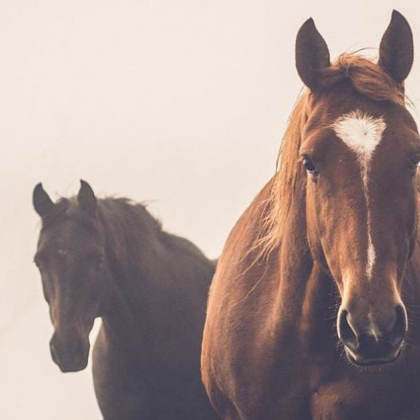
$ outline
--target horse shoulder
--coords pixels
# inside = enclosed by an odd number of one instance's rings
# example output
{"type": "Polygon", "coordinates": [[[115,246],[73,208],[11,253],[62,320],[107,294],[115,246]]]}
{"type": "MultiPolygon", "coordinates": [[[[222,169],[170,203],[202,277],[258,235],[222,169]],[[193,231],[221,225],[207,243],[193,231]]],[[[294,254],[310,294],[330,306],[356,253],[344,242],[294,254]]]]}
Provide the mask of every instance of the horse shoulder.
{"type": "MultiPolygon", "coordinates": [[[[202,351],[202,372],[203,380],[213,404],[224,418],[240,419],[245,417],[237,412],[235,401],[246,398],[248,407],[259,400],[259,395],[251,395],[258,387],[258,372],[253,377],[256,385],[249,388],[238,386],[241,382],[238,378],[254,367],[258,369],[262,366],[253,363],[258,348],[240,345],[242,342],[253,343],[270,340],[269,333],[260,325],[257,329],[252,319],[246,322],[245,318],[257,312],[262,322],[268,318],[266,313],[269,309],[269,295],[257,292],[258,285],[264,283],[268,288],[273,277],[271,273],[266,271],[264,264],[253,264],[255,254],[252,247],[259,231],[263,213],[271,190],[271,180],[254,200],[238,221],[229,236],[219,261],[210,291],[202,351]]],[[[259,358],[259,360],[270,360],[270,358],[259,358]]]]}

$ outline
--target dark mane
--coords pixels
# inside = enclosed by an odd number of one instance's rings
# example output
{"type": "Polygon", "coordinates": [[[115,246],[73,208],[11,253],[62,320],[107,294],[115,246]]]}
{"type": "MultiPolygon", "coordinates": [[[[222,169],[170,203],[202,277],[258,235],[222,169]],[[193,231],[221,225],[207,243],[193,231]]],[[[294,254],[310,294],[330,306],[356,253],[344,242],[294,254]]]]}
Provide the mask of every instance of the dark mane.
{"type": "MultiPolygon", "coordinates": [[[[153,217],[147,210],[145,205],[139,203],[135,203],[128,199],[108,197],[103,199],[98,199],[98,211],[101,224],[105,230],[108,246],[109,257],[115,261],[127,261],[131,258],[137,258],[141,249],[155,245],[159,237],[163,231],[160,222],[153,217]],[[134,250],[138,252],[131,252],[134,250]]],[[[136,264],[140,264],[140,261],[135,261],[136,264]]]]}
{"type": "Polygon", "coordinates": [[[147,210],[145,205],[140,203],[136,203],[126,198],[121,198],[109,197],[98,200],[98,218],[93,218],[83,212],[80,208],[77,201],[77,197],[65,198],[63,197],[58,200],[53,210],[42,219],[42,230],[45,230],[53,226],[66,220],[70,220],[82,225],[87,229],[97,232],[104,228],[115,246],[121,247],[123,239],[133,242],[135,238],[150,238],[151,235],[158,236],[162,231],[162,227],[159,221],[152,216],[147,210]]]}
{"type": "Polygon", "coordinates": [[[149,213],[145,204],[133,202],[132,200],[125,198],[106,197],[108,198],[100,199],[98,201],[99,215],[105,217],[110,217],[119,220],[120,224],[124,225],[127,227],[141,229],[142,232],[158,233],[162,231],[162,226],[160,222],[149,213]]]}
{"type": "MultiPolygon", "coordinates": [[[[98,199],[98,205],[99,215],[108,215],[118,219],[132,219],[133,224],[126,220],[127,223],[136,226],[140,222],[144,228],[158,232],[162,230],[161,223],[148,212],[145,204],[140,203],[136,203],[127,198],[122,198],[106,197],[108,198],[98,199]]],[[[88,222],[90,218],[83,213],[78,206],[76,197],[66,198],[62,197],[57,201],[55,206],[52,211],[45,216],[42,221],[42,228],[45,229],[54,224],[65,219],[71,219],[83,224],[88,224],[92,225],[92,221],[88,222]]]]}
{"type": "Polygon", "coordinates": [[[107,239],[108,249],[111,254],[118,253],[112,257],[121,261],[122,258],[129,258],[134,255],[137,259],[138,253],[132,253],[129,248],[140,250],[147,246],[153,246],[157,248],[163,246],[174,251],[177,250],[186,254],[193,255],[201,260],[206,257],[199,248],[187,239],[164,231],[159,220],[152,216],[144,203],[138,203],[123,197],[108,197],[97,200],[98,210],[98,218],[93,218],[83,212],[80,208],[76,197],[64,198],[58,200],[53,210],[42,219],[42,230],[48,229],[59,223],[70,220],[82,225],[87,229],[94,232],[104,231],[107,239]]]}

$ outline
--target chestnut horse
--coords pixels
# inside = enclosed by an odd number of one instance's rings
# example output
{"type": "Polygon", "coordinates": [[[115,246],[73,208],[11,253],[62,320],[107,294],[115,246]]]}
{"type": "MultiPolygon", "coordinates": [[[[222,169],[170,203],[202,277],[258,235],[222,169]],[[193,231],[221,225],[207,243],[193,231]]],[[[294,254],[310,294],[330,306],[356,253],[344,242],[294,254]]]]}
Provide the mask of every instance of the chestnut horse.
{"type": "Polygon", "coordinates": [[[307,89],[295,107],[280,151],[279,170],[237,222],[227,241],[211,288],[202,351],[202,375],[211,402],[224,420],[419,420],[420,416],[420,253],[417,234],[416,169],[420,159],[420,140],[415,122],[406,108],[403,83],[410,71],[413,59],[413,39],[410,27],[402,15],[394,11],[391,22],[381,41],[379,61],[375,63],[358,55],[345,54],[331,65],[327,45],[310,18],[299,30],[296,45],[296,63],[298,72],[307,89]]]}
{"type": "Polygon", "coordinates": [[[128,200],[114,198],[98,199],[89,185],[82,180],[78,196],[53,203],[40,183],[34,188],[33,205],[43,221],[35,261],[40,270],[45,298],[49,304],[54,333],[50,343],[52,358],[63,372],[74,372],[86,368],[89,355],[89,335],[96,317],[102,317],[102,325],[93,350],[93,371],[95,390],[104,420],[214,420],[218,417],[210,405],[200,378],[200,352],[208,290],[214,271],[214,263],[208,260],[197,247],[185,239],[166,233],[143,205],[132,203],[128,200]]]}

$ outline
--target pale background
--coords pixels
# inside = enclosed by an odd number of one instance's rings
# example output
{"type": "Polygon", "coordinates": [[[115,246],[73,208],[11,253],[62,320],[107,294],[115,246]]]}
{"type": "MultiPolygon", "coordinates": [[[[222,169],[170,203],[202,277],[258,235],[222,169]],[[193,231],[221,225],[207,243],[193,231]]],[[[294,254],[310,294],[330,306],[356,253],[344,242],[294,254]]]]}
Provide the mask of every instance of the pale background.
{"type": "MultiPolygon", "coordinates": [[[[32,187],[40,180],[53,196],[77,193],[79,177],[88,180],[99,194],[116,194],[150,202],[150,208],[163,222],[166,229],[190,238],[212,258],[217,257],[230,228],[246,206],[274,171],[277,150],[287,119],[301,86],[294,67],[294,45],[296,32],[305,19],[312,16],[328,43],[333,57],[346,50],[377,46],[394,7],[409,19],[415,34],[416,52],[420,57],[420,2],[416,0],[289,1],[275,0],[94,0],[0,0],[0,216],[0,420],[97,420],[101,418],[95,402],[90,370],[75,374],[61,374],[50,358],[48,347],[51,330],[46,306],[41,295],[40,279],[32,261],[38,230],[38,219],[31,206],[32,187]]],[[[408,92],[415,104],[420,102],[420,59],[415,65],[407,84],[408,92]]]]}

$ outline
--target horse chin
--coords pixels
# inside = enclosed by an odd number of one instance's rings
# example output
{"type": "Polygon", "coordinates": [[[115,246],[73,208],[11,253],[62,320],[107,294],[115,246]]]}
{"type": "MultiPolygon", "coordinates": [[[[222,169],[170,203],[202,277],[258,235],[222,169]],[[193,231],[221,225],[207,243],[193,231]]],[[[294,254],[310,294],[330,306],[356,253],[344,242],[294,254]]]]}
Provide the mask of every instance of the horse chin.
{"type": "Polygon", "coordinates": [[[360,368],[375,369],[376,367],[379,371],[383,367],[390,367],[397,362],[400,356],[402,348],[398,350],[395,354],[386,357],[374,359],[375,358],[368,359],[362,358],[350,351],[349,349],[345,348],[347,358],[350,363],[360,368]]]}
{"type": "Polygon", "coordinates": [[[76,360],[61,362],[56,362],[61,372],[66,373],[71,373],[78,372],[84,370],[87,366],[88,362],[88,358],[86,356],[85,360],[76,360]]]}

